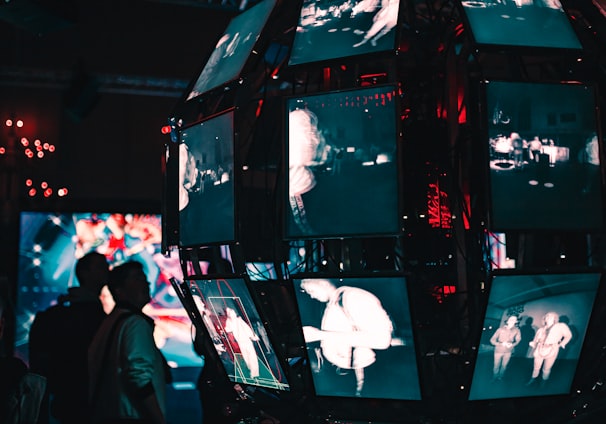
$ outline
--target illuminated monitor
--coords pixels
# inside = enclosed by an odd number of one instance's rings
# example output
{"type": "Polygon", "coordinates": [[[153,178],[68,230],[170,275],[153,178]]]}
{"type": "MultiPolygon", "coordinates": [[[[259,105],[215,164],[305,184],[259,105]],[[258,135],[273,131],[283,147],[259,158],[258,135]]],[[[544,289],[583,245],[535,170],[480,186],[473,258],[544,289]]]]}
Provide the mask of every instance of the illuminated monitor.
{"type": "Polygon", "coordinates": [[[521,47],[579,50],[582,46],[579,41],[570,21],[559,0],[543,0],[539,1],[527,0],[504,1],[494,0],[463,0],[462,5],[468,25],[475,43],[485,46],[498,46],[521,47]]]}
{"type": "Polygon", "coordinates": [[[238,383],[289,392],[290,388],[281,360],[272,343],[270,330],[266,327],[251,295],[244,277],[194,280],[186,280],[190,291],[211,341],[230,381],[234,383],[238,383]]]}
{"type": "Polygon", "coordinates": [[[229,83],[239,77],[275,5],[276,0],[263,0],[232,19],[218,42],[187,96],[186,101],[193,99],[213,89],[229,83]]]}
{"type": "Polygon", "coordinates": [[[572,385],[597,291],[601,280],[601,273],[597,272],[574,273],[500,274],[492,277],[491,285],[469,395],[470,400],[525,397],[568,394],[572,385]]]}
{"type": "MultiPolygon", "coordinates": [[[[177,251],[173,251],[167,255],[161,254],[161,217],[155,214],[86,212],[54,213],[34,211],[23,211],[20,216],[20,232],[18,261],[15,354],[27,362],[29,357],[28,343],[30,326],[37,312],[57,304],[59,296],[66,294],[71,287],[79,286],[74,271],[77,259],[94,250],[105,255],[112,267],[129,260],[141,261],[150,284],[151,301],[142,311],[155,320],[154,337],[171,367],[201,367],[204,361],[193,351],[191,336],[191,322],[179,299],[172,291],[169,277],[182,274],[177,251]]],[[[115,304],[106,286],[100,295],[104,309],[108,314],[115,304]]]]}
{"type": "Polygon", "coordinates": [[[375,86],[344,91],[323,93],[286,98],[287,117],[286,128],[288,168],[286,194],[288,202],[284,221],[286,238],[329,238],[370,235],[396,235],[399,230],[398,154],[397,150],[398,138],[397,112],[399,96],[394,86],[375,86]]]}
{"type": "Polygon", "coordinates": [[[486,101],[485,120],[487,127],[485,146],[488,151],[486,161],[489,177],[489,209],[491,230],[499,232],[510,230],[581,230],[600,229],[603,225],[603,194],[600,157],[601,143],[598,130],[594,89],[590,86],[579,84],[559,84],[491,81],[484,83],[486,101]]]}
{"type": "Polygon", "coordinates": [[[234,110],[229,110],[182,129],[180,132],[178,194],[179,222],[179,246],[196,246],[216,244],[224,244],[234,241],[236,237],[234,167],[234,110]]]}
{"type": "Polygon", "coordinates": [[[289,59],[288,65],[297,65],[379,52],[395,51],[399,8],[400,0],[365,0],[354,2],[347,0],[303,0],[289,59]]]}
{"type": "Polygon", "coordinates": [[[417,361],[406,278],[402,276],[378,276],[335,278],[296,277],[292,280],[315,391],[317,396],[409,400],[420,400],[421,396],[418,374],[417,361]]]}

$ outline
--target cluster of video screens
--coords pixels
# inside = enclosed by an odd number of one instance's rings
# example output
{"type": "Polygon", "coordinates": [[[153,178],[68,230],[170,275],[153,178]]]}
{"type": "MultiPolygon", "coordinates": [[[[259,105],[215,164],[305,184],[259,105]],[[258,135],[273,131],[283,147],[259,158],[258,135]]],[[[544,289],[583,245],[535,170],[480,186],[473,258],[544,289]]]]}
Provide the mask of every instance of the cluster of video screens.
{"type": "MultiPolygon", "coordinates": [[[[151,302],[142,310],[155,321],[154,339],[172,367],[201,367],[204,361],[193,351],[191,336],[191,322],[179,299],[172,290],[169,278],[182,276],[178,253],[174,251],[168,255],[161,254],[161,217],[157,214],[92,212],[56,213],[33,211],[23,211],[20,217],[20,230],[17,285],[15,354],[27,362],[29,357],[28,348],[29,330],[37,312],[57,304],[59,296],[67,294],[68,290],[79,285],[75,273],[75,266],[78,259],[90,251],[97,251],[104,255],[112,267],[130,260],[136,260],[142,263],[149,282],[151,302]]],[[[100,299],[107,314],[113,309],[114,302],[106,286],[102,292],[100,299]]]]}
{"type": "Polygon", "coordinates": [[[603,198],[601,153],[602,145],[598,129],[594,87],[577,83],[542,83],[495,81],[489,81],[484,84],[486,100],[486,112],[484,117],[487,129],[486,143],[489,178],[490,225],[493,231],[522,230],[592,230],[603,228],[603,198]]]}
{"type": "Polygon", "coordinates": [[[523,274],[505,271],[501,271],[492,277],[488,300],[469,396],[470,400],[528,397],[566,394],[570,392],[596,297],[602,277],[601,272],[523,274]]]}

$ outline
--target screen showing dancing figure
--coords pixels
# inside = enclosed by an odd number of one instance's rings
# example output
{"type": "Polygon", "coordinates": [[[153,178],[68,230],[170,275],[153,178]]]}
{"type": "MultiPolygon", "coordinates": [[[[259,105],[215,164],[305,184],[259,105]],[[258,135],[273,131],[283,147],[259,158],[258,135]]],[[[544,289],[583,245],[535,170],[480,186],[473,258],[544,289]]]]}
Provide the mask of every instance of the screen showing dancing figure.
{"type": "MultiPolygon", "coordinates": [[[[74,213],[59,213],[23,211],[20,218],[20,233],[19,248],[15,354],[27,361],[29,357],[28,343],[30,326],[37,312],[59,303],[69,301],[68,292],[79,285],[75,273],[76,261],[89,252],[96,251],[104,255],[112,267],[130,260],[136,260],[142,263],[150,285],[151,302],[142,310],[155,321],[154,339],[171,367],[199,367],[203,365],[202,359],[193,351],[191,337],[191,321],[171,287],[170,277],[180,277],[182,273],[178,253],[174,250],[167,255],[161,254],[161,217],[155,214],[78,212],[74,213]]],[[[108,289],[104,287],[101,293],[101,300],[106,313],[110,313],[115,304],[108,289]]]]}
{"type": "Polygon", "coordinates": [[[487,146],[490,183],[490,223],[493,230],[566,230],[599,229],[603,224],[603,198],[600,155],[601,144],[597,130],[595,91],[589,86],[578,84],[551,84],[493,81],[485,83],[486,95],[487,146]]]}
{"type": "Polygon", "coordinates": [[[289,65],[294,65],[317,62],[370,53],[394,50],[395,46],[400,0],[303,0],[302,6],[289,60],[289,65]]]}
{"type": "Polygon", "coordinates": [[[577,50],[582,48],[570,21],[559,0],[463,0],[462,4],[475,42],[482,45],[569,49],[577,50]]]}
{"type": "Polygon", "coordinates": [[[359,235],[392,235],[398,233],[398,181],[397,146],[398,132],[396,120],[398,97],[395,87],[383,86],[296,97],[287,99],[287,126],[288,172],[287,185],[289,205],[286,209],[285,230],[287,238],[324,238],[359,235]]]}
{"type": "Polygon", "coordinates": [[[523,397],[566,394],[570,391],[601,277],[600,273],[564,273],[560,274],[493,275],[469,397],[472,400],[523,397]]]}
{"type": "Polygon", "coordinates": [[[302,329],[316,394],[322,396],[353,397],[383,399],[416,400],[421,399],[410,309],[405,278],[401,276],[387,277],[303,278],[293,280],[302,329]]]}
{"type": "Polygon", "coordinates": [[[282,365],[244,280],[240,278],[226,278],[228,279],[186,280],[205,327],[230,381],[234,383],[240,383],[279,390],[290,390],[282,365]]]}
{"type": "Polygon", "coordinates": [[[234,160],[234,136],[233,109],[183,129],[180,133],[178,190],[179,194],[179,242],[181,246],[190,246],[226,243],[235,240],[235,225],[234,160]]]}
{"type": "Polygon", "coordinates": [[[199,75],[186,99],[186,101],[197,97],[213,89],[237,79],[240,75],[274,7],[276,0],[264,0],[232,19],[228,25],[224,33],[218,41],[214,49],[199,75]]]}

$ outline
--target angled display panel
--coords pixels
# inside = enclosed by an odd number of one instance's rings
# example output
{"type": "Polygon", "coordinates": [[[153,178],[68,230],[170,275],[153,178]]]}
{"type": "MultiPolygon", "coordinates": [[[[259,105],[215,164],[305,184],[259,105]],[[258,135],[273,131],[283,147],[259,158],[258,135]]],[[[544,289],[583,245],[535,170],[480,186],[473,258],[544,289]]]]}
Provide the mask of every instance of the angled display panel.
{"type": "Polygon", "coordinates": [[[582,46],[579,41],[568,17],[559,0],[544,0],[540,1],[524,0],[509,1],[487,0],[463,0],[462,4],[465,15],[474,40],[477,44],[487,46],[504,46],[580,50],[582,46]]]}
{"type": "Polygon", "coordinates": [[[228,25],[224,33],[218,41],[214,49],[186,98],[187,101],[197,97],[213,89],[229,83],[239,77],[275,5],[276,0],[264,0],[232,19],[228,25]]]}
{"type": "Polygon", "coordinates": [[[242,278],[218,278],[205,280],[186,280],[202,320],[218,356],[231,382],[244,384],[284,391],[290,390],[280,358],[275,350],[263,321],[248,289],[246,281],[242,278]]]}
{"type": "Polygon", "coordinates": [[[551,84],[492,81],[484,84],[486,92],[486,119],[487,129],[486,140],[489,180],[490,226],[493,231],[520,230],[579,230],[600,229],[603,225],[603,194],[600,158],[601,147],[597,122],[595,93],[592,87],[579,84],[551,84]]]}
{"type": "Polygon", "coordinates": [[[290,238],[323,238],[368,235],[393,235],[399,233],[397,144],[398,145],[397,109],[399,97],[394,86],[375,86],[374,87],[293,97],[286,100],[288,112],[286,126],[288,161],[287,194],[288,201],[285,220],[285,237],[290,238]]]}
{"type": "Polygon", "coordinates": [[[289,60],[289,65],[296,65],[385,51],[395,50],[398,17],[400,0],[365,0],[354,2],[347,0],[303,0],[302,6],[289,60]]]}
{"type": "Polygon", "coordinates": [[[469,396],[469,400],[527,397],[566,394],[570,391],[601,278],[601,273],[584,273],[534,274],[517,274],[513,273],[493,276],[469,396]]]}
{"type": "Polygon", "coordinates": [[[184,246],[197,246],[215,244],[224,244],[235,240],[236,235],[234,177],[234,111],[230,110],[180,130],[178,190],[179,194],[179,245],[184,246]]]}
{"type": "Polygon", "coordinates": [[[419,400],[421,396],[418,375],[417,362],[406,279],[402,276],[386,277],[369,276],[369,277],[326,278],[313,277],[292,279],[316,395],[320,396],[410,400],[419,400]]]}
{"type": "MultiPolygon", "coordinates": [[[[24,359],[28,359],[28,341],[29,329],[36,313],[58,303],[59,296],[66,294],[71,287],[78,286],[74,268],[77,260],[90,251],[95,250],[105,255],[112,267],[131,259],[142,262],[150,285],[151,302],[142,310],[155,320],[155,339],[171,367],[201,367],[203,360],[193,352],[191,338],[191,322],[171,288],[169,277],[181,275],[178,253],[174,250],[167,256],[160,253],[161,224],[159,215],[130,213],[94,213],[88,212],[66,213],[33,212],[23,211],[21,215],[18,268],[17,308],[16,313],[17,326],[16,331],[15,354],[24,359]]],[[[109,313],[114,305],[111,293],[104,287],[101,297],[105,312],[109,313]]],[[[61,342],[58,334],[57,343],[61,342]]]]}

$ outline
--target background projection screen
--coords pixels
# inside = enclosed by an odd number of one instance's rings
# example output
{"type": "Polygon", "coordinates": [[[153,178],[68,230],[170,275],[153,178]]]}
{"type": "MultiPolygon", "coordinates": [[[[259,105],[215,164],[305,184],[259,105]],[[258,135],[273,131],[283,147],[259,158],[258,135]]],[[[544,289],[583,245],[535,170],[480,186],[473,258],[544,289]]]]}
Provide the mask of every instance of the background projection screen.
{"type": "Polygon", "coordinates": [[[275,351],[271,340],[243,278],[219,278],[207,280],[186,280],[203,322],[218,356],[231,382],[244,384],[284,391],[290,390],[280,359],[275,351]]]}
{"type": "Polygon", "coordinates": [[[578,84],[555,84],[490,81],[485,84],[486,96],[486,120],[488,133],[485,146],[488,150],[487,165],[490,183],[490,224],[493,231],[520,230],[566,230],[599,229],[603,227],[603,194],[601,170],[601,144],[598,130],[594,89],[589,86],[578,84]]]}
{"type": "Polygon", "coordinates": [[[315,393],[320,396],[350,397],[384,399],[417,400],[421,398],[411,317],[405,276],[381,277],[321,278],[293,278],[294,290],[311,370],[315,393]]]}
{"type": "Polygon", "coordinates": [[[564,273],[560,274],[499,275],[493,276],[469,397],[472,400],[540,396],[569,393],[576,370],[597,291],[601,280],[601,273],[564,273]],[[515,339],[508,339],[503,329],[500,336],[494,334],[511,318],[518,335],[512,351],[504,344],[515,339]],[[547,315],[554,316],[553,322],[547,315]],[[533,374],[535,367],[538,371],[533,374]]]}
{"type": "Polygon", "coordinates": [[[481,45],[494,46],[505,46],[545,48],[571,49],[576,50],[582,47],[567,16],[559,0],[551,0],[538,2],[527,0],[508,1],[504,2],[496,0],[463,0],[462,4],[475,42],[481,45]]]}

